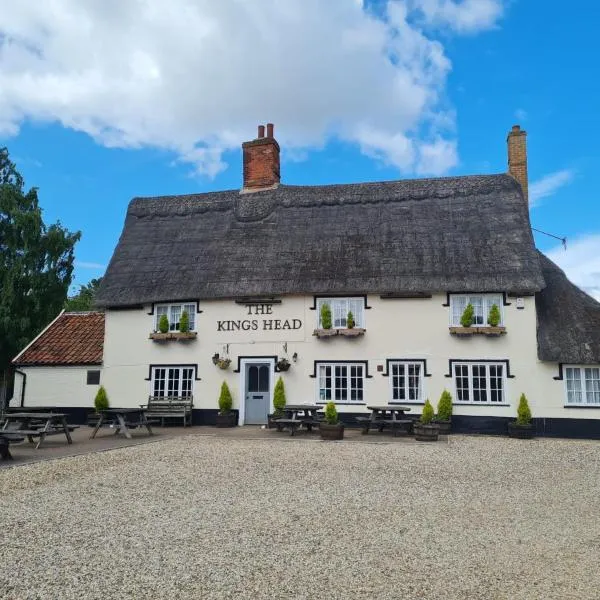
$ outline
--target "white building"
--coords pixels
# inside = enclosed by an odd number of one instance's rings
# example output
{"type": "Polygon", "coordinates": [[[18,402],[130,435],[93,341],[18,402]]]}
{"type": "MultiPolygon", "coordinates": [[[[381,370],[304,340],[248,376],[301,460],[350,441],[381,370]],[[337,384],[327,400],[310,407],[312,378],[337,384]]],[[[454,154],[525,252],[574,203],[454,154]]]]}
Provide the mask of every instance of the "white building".
{"type": "MultiPolygon", "coordinates": [[[[214,423],[221,382],[228,381],[241,424],[265,422],[271,409],[275,378],[283,376],[288,403],[335,401],[344,419],[350,422],[370,404],[401,403],[419,412],[427,397],[435,404],[444,388],[451,390],[455,405],[454,429],[504,432],[507,420],[514,418],[520,393],[527,394],[539,434],[600,437],[600,305],[568,281],[560,269],[535,249],[527,204],[526,133],[515,127],[508,136],[509,174],[321,186],[288,186],[279,183],[279,148],[270,125],[265,136],[261,126],[258,139],[245,143],[243,189],[196,195],[135,199],[129,204],[124,229],[96,300],[105,311],[105,334],[101,380],[115,406],[138,406],[150,395],[193,395],[195,423],[214,423]],[[474,323],[466,335],[460,335],[460,318],[468,302],[475,308],[474,323]],[[329,303],[333,316],[333,330],[321,332],[320,305],[329,303]],[[192,335],[177,335],[183,310],[189,313],[192,335]],[[497,328],[488,327],[489,309],[496,303],[502,318],[497,328]],[[169,318],[171,335],[155,335],[162,314],[169,318]],[[355,329],[347,330],[347,311],[354,313],[355,329]],[[284,372],[276,366],[283,357],[292,365],[284,372]],[[220,369],[216,358],[232,361],[228,369],[220,369]]],[[[82,394],[62,394],[61,408],[81,407],[82,394]]],[[[26,403],[35,404],[47,396],[32,385],[27,388],[26,403]]]]}

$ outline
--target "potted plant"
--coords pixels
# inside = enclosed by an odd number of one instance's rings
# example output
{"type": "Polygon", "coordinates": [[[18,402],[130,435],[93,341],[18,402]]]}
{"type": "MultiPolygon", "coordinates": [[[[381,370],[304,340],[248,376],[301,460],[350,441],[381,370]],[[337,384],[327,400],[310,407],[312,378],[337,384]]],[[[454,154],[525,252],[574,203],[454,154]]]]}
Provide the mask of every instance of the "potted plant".
{"type": "Polygon", "coordinates": [[[434,410],[428,398],[423,408],[422,414],[419,421],[414,424],[414,432],[416,440],[421,441],[437,441],[439,434],[439,425],[433,422],[434,418],[434,410]]]}
{"type": "Polygon", "coordinates": [[[353,329],[355,326],[355,322],[354,317],[352,311],[349,311],[347,315],[347,322],[346,324],[348,329],[353,329]]]}
{"type": "Polygon", "coordinates": [[[500,310],[497,304],[494,303],[490,308],[487,320],[487,324],[488,326],[484,328],[480,328],[480,332],[493,336],[498,336],[506,332],[505,327],[500,326],[501,316],[500,310]]]}
{"type": "Polygon", "coordinates": [[[438,401],[437,414],[434,423],[439,424],[439,432],[445,434],[449,433],[451,429],[451,421],[453,409],[452,396],[447,390],[443,390],[439,402],[438,401]]]}
{"type": "Polygon", "coordinates": [[[283,378],[279,377],[275,386],[273,400],[274,412],[268,416],[268,427],[271,428],[275,426],[274,419],[282,418],[284,415],[284,411],[286,404],[286,399],[283,378]]]}
{"type": "Polygon", "coordinates": [[[184,309],[183,311],[180,318],[179,331],[182,333],[186,334],[190,332],[190,325],[188,312],[184,309]]]}
{"type": "Polygon", "coordinates": [[[231,363],[231,359],[227,358],[219,358],[216,363],[219,368],[224,370],[228,369],[231,363]]]}
{"type": "Polygon", "coordinates": [[[337,409],[334,402],[331,401],[326,404],[325,411],[325,420],[319,424],[320,434],[322,440],[342,440],[344,436],[344,427],[343,423],[339,422],[337,409]]]}
{"type": "Polygon", "coordinates": [[[236,414],[232,410],[232,397],[226,381],[222,383],[218,404],[219,404],[219,411],[216,420],[216,426],[221,428],[228,427],[232,427],[236,426],[237,422],[236,414]]]}
{"type": "Polygon", "coordinates": [[[158,326],[159,332],[163,334],[167,334],[169,331],[169,322],[168,318],[166,314],[164,314],[160,317],[158,326]]]}
{"type": "Polygon", "coordinates": [[[278,360],[276,364],[277,368],[278,371],[285,372],[290,368],[291,364],[286,358],[282,358],[278,360]]]}
{"type": "Polygon", "coordinates": [[[509,437],[521,439],[530,439],[534,437],[535,430],[532,422],[532,416],[527,399],[523,392],[520,397],[517,413],[517,420],[508,423],[508,431],[509,437]]]}
{"type": "Polygon", "coordinates": [[[332,318],[331,307],[326,303],[322,303],[320,310],[320,328],[315,330],[312,334],[318,337],[328,337],[337,335],[338,331],[332,328],[332,318]]]}
{"type": "Polygon", "coordinates": [[[471,335],[476,332],[476,328],[473,328],[472,326],[474,322],[474,308],[472,304],[468,303],[460,319],[461,327],[454,326],[450,327],[450,332],[453,334],[466,337],[471,335]]]}
{"type": "Polygon", "coordinates": [[[101,413],[109,408],[109,401],[107,393],[103,385],[101,385],[98,390],[94,399],[95,412],[88,414],[88,425],[92,426],[96,425],[100,417],[101,413]]]}

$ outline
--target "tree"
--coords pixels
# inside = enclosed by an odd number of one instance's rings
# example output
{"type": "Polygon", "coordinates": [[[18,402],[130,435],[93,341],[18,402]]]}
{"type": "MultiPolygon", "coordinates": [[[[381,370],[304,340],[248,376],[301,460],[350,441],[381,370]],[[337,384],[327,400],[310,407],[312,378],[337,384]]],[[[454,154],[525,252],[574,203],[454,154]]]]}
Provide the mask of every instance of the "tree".
{"type": "Polygon", "coordinates": [[[80,289],[75,295],[68,297],[64,304],[64,310],[72,312],[86,312],[94,309],[94,299],[102,281],[102,277],[93,279],[87,285],[80,285],[80,289]]]}
{"type": "Polygon", "coordinates": [[[2,380],[7,381],[11,359],[60,312],[67,296],[67,291],[72,279],[75,243],[80,239],[80,232],[70,232],[57,223],[48,226],[44,224],[36,187],[26,191],[23,178],[10,160],[7,148],[0,148],[0,396],[2,387],[2,380]]]}

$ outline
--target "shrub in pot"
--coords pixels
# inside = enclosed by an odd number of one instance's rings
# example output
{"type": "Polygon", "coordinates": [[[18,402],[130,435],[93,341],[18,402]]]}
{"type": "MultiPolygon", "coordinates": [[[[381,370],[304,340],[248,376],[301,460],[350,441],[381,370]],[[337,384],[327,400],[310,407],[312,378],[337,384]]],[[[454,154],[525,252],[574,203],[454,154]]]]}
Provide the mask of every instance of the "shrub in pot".
{"type": "Polygon", "coordinates": [[[467,328],[472,326],[474,322],[474,307],[470,302],[466,307],[461,317],[460,322],[463,327],[467,328]]]}
{"type": "Polygon", "coordinates": [[[274,390],[273,404],[274,408],[274,412],[268,416],[268,428],[275,426],[274,419],[282,418],[284,415],[284,411],[286,404],[286,400],[284,384],[282,377],[280,376],[277,381],[274,390]]]}
{"type": "Polygon", "coordinates": [[[95,396],[94,401],[95,412],[88,413],[87,420],[87,424],[90,426],[95,426],[98,422],[101,413],[109,408],[109,399],[104,386],[100,386],[95,396]]]}
{"type": "Polygon", "coordinates": [[[433,421],[438,424],[440,433],[449,433],[451,429],[451,422],[453,409],[452,396],[447,390],[443,390],[438,404],[436,417],[433,421]]]}
{"type": "Polygon", "coordinates": [[[217,415],[217,421],[216,423],[217,427],[234,427],[237,423],[236,415],[232,410],[232,397],[230,391],[226,382],[223,382],[218,402],[219,406],[219,411],[217,415]]]}
{"type": "Polygon", "coordinates": [[[325,420],[319,424],[321,439],[328,440],[342,440],[344,436],[344,427],[343,423],[339,422],[338,413],[334,402],[331,401],[326,404],[325,411],[325,420]]]}
{"type": "Polygon", "coordinates": [[[508,432],[510,437],[521,439],[530,439],[534,437],[535,430],[531,421],[532,417],[531,411],[529,407],[527,399],[523,392],[520,397],[517,413],[517,420],[508,423],[508,432]]]}
{"type": "Polygon", "coordinates": [[[355,326],[355,320],[352,312],[350,310],[347,315],[347,328],[349,329],[353,329],[355,326]]]}
{"type": "Polygon", "coordinates": [[[179,331],[182,333],[189,333],[190,329],[190,325],[188,312],[185,309],[181,314],[179,326],[179,331]]]}
{"type": "Polygon", "coordinates": [[[324,302],[321,307],[320,311],[321,329],[332,329],[332,315],[330,305],[324,302]]]}
{"type": "Polygon", "coordinates": [[[499,325],[501,318],[500,310],[497,304],[493,304],[490,309],[487,321],[488,325],[492,327],[496,327],[499,325]]]}
{"type": "Polygon", "coordinates": [[[166,314],[162,314],[159,320],[158,327],[160,333],[165,334],[169,332],[169,322],[168,318],[166,314]]]}
{"type": "Polygon", "coordinates": [[[433,407],[428,399],[427,399],[424,406],[420,420],[414,424],[414,432],[416,440],[421,441],[437,441],[439,434],[439,425],[433,422],[435,414],[433,407]]]}

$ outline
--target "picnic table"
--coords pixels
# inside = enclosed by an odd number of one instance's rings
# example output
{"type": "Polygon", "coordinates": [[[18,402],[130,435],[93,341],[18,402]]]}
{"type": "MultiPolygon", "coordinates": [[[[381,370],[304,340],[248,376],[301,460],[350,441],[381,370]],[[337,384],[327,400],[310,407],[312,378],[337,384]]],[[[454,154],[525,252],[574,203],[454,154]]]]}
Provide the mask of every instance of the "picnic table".
{"type": "Polygon", "coordinates": [[[285,417],[274,420],[278,431],[282,431],[283,427],[287,426],[290,430],[290,435],[293,436],[296,430],[304,426],[308,432],[312,431],[312,426],[320,424],[320,419],[318,413],[324,407],[314,404],[300,404],[296,405],[286,405],[283,410],[285,417]]]}
{"type": "Polygon", "coordinates": [[[4,414],[4,423],[2,431],[3,434],[16,434],[27,437],[28,441],[33,444],[33,437],[39,437],[36,447],[37,450],[48,435],[65,434],[68,444],[72,444],[70,432],[79,426],[67,424],[65,413],[25,411],[27,412],[8,412],[4,414]]]}
{"type": "Polygon", "coordinates": [[[130,440],[132,437],[129,429],[143,426],[147,429],[149,434],[154,435],[146,416],[146,408],[138,407],[140,408],[113,408],[102,411],[90,439],[94,439],[100,427],[104,424],[109,424],[115,427],[115,435],[121,432],[130,440]]]}
{"type": "Polygon", "coordinates": [[[380,433],[386,427],[392,430],[395,436],[403,429],[410,433],[414,420],[408,417],[404,414],[412,409],[403,405],[387,405],[371,405],[366,408],[371,411],[371,415],[367,417],[357,417],[356,419],[362,427],[362,434],[368,434],[371,428],[377,428],[380,433]]]}

